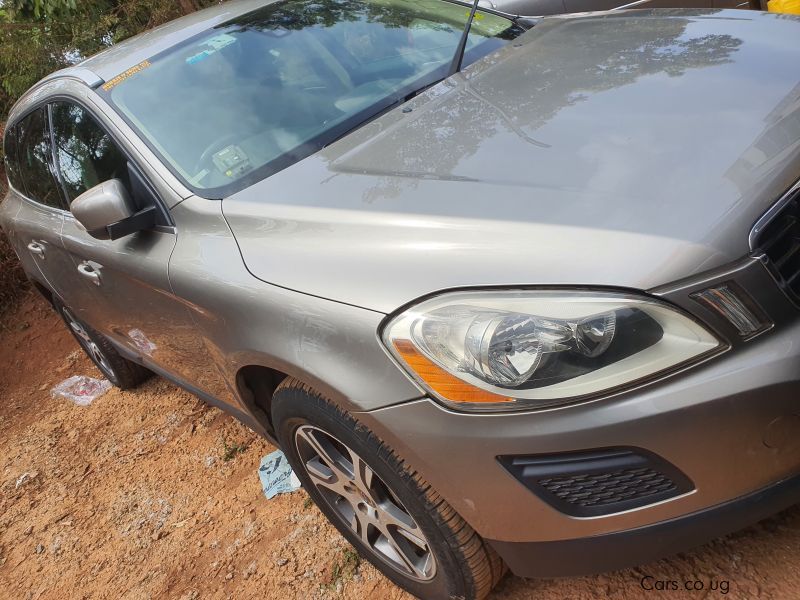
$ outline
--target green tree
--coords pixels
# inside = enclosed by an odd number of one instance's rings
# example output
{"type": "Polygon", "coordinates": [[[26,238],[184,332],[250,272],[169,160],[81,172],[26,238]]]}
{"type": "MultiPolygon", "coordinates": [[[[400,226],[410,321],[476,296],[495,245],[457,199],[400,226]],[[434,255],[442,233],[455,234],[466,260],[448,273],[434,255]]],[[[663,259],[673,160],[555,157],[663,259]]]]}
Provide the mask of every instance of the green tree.
{"type": "Polygon", "coordinates": [[[174,2],[162,0],[50,0],[5,0],[0,3],[0,122],[17,98],[34,83],[52,71],[72,64],[126,38],[198,9],[216,3],[215,0],[181,0],[174,2]]]}

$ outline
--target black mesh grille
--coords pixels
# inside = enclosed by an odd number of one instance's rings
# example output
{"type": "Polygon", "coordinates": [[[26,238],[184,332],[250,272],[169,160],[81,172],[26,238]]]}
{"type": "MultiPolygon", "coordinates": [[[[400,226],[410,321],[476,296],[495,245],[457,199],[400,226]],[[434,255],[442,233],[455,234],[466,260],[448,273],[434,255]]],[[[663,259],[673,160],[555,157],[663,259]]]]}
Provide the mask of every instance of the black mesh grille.
{"type": "Polygon", "coordinates": [[[767,256],[769,267],[787,294],[795,301],[800,301],[800,191],[799,189],[788,203],[759,235],[756,241],[757,248],[767,256]]]}
{"type": "Polygon", "coordinates": [[[546,478],[539,480],[539,484],[564,502],[583,507],[599,506],[637,499],[676,490],[676,484],[669,477],[646,467],[595,474],[586,474],[567,477],[546,478]]]}
{"type": "Polygon", "coordinates": [[[694,487],[690,480],[676,467],[652,453],[638,448],[609,448],[586,451],[545,455],[510,456],[498,456],[500,463],[520,481],[544,500],[562,512],[577,516],[595,516],[614,513],[658,502],[691,491],[694,487]]]}

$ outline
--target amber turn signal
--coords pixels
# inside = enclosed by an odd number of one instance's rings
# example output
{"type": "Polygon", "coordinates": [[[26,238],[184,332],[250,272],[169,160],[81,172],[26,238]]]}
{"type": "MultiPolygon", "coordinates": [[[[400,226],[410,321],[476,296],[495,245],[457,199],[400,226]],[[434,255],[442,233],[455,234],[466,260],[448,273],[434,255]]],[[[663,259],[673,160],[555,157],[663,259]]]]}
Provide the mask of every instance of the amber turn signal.
{"type": "Polygon", "coordinates": [[[471,385],[448,373],[419,352],[409,340],[395,340],[393,344],[398,353],[416,375],[429,387],[443,398],[453,402],[482,403],[515,402],[514,398],[504,396],[485,391],[471,385]]]}

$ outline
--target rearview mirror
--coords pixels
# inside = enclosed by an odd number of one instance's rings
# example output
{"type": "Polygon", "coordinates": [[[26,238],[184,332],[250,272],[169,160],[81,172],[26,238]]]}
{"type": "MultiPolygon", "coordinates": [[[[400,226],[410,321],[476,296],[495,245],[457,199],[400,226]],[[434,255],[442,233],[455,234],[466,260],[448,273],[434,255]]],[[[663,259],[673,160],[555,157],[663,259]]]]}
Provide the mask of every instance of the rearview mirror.
{"type": "Polygon", "coordinates": [[[152,206],[136,212],[125,186],[119,179],[111,179],[88,190],[76,198],[70,205],[70,211],[76,219],[87,231],[95,239],[109,239],[114,240],[136,232],[154,227],[156,220],[156,209],[152,206]]]}

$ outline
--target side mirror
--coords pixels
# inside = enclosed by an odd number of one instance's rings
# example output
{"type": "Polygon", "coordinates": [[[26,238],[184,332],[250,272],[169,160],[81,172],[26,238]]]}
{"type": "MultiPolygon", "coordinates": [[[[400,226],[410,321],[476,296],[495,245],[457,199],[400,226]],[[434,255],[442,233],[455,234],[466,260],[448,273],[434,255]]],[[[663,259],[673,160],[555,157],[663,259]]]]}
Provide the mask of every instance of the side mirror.
{"type": "Polygon", "coordinates": [[[88,190],[76,198],[70,205],[70,211],[76,219],[87,231],[93,238],[115,240],[139,231],[152,228],[156,223],[156,207],[149,207],[137,212],[127,191],[119,179],[111,179],[88,190]]]}

